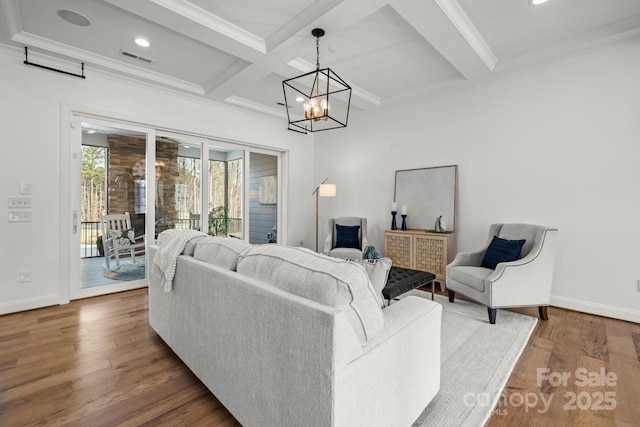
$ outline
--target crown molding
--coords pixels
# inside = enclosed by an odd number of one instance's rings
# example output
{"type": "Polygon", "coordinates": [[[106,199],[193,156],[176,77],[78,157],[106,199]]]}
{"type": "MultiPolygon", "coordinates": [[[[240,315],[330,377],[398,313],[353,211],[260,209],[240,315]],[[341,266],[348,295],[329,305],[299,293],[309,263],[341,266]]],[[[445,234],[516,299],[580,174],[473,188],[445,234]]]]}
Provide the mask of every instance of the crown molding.
{"type": "Polygon", "coordinates": [[[276,117],[286,119],[287,117],[286,113],[279,108],[272,107],[270,106],[266,106],[263,104],[248,100],[244,98],[233,95],[226,98],[225,101],[231,104],[256,111],[276,117]]]}
{"type": "Polygon", "coordinates": [[[167,76],[162,74],[131,65],[100,55],[57,42],[26,32],[20,32],[13,35],[12,40],[19,43],[41,49],[105,68],[117,72],[133,76],[160,84],[200,95],[206,95],[203,86],[167,76]]]}

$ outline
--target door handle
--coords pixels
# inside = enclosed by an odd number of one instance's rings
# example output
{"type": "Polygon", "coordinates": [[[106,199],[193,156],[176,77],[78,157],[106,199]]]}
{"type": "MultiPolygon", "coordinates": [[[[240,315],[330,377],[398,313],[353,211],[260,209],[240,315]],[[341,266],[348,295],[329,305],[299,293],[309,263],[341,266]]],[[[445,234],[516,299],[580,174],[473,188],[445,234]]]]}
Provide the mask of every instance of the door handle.
{"type": "Polygon", "coordinates": [[[77,234],[78,230],[77,220],[78,218],[78,212],[77,210],[73,210],[72,220],[73,224],[72,226],[73,232],[73,234],[77,234]]]}

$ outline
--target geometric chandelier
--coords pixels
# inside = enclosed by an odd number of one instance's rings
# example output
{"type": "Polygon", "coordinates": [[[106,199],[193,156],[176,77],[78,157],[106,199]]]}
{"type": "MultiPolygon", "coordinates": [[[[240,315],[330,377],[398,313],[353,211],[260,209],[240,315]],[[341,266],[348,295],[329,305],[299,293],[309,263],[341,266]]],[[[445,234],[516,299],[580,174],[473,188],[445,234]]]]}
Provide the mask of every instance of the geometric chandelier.
{"type": "Polygon", "coordinates": [[[282,81],[289,128],[287,129],[301,133],[314,132],[346,127],[348,119],[351,96],[351,87],[329,68],[320,69],[319,58],[319,38],[325,34],[323,29],[315,28],[311,33],[316,39],[317,60],[315,70],[299,76],[282,81]]]}

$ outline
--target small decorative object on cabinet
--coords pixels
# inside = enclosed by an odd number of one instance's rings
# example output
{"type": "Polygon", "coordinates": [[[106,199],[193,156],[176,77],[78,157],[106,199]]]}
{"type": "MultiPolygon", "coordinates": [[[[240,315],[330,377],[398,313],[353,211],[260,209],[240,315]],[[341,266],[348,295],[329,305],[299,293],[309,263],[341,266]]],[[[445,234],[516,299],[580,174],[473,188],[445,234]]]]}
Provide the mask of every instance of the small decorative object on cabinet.
{"type": "Polygon", "coordinates": [[[455,232],[434,233],[416,229],[408,230],[386,230],[384,242],[384,256],[392,259],[392,265],[405,268],[430,272],[436,275],[436,279],[443,291],[447,264],[453,259],[456,253],[455,246],[455,232]]]}

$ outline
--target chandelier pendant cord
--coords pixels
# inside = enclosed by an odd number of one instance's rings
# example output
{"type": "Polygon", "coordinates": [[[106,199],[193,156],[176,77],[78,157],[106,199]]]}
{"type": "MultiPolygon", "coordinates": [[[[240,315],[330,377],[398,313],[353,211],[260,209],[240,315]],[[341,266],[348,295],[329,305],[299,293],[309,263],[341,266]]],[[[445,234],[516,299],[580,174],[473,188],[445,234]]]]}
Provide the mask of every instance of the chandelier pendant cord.
{"type": "Polygon", "coordinates": [[[316,97],[318,104],[319,102],[319,83],[320,85],[319,78],[319,72],[320,68],[319,59],[319,36],[317,36],[316,39],[317,60],[316,65],[316,79],[315,77],[316,83],[316,97]]]}
{"type": "Polygon", "coordinates": [[[316,37],[316,43],[317,57],[316,70],[318,70],[320,69],[319,58],[319,37],[316,37]]]}

